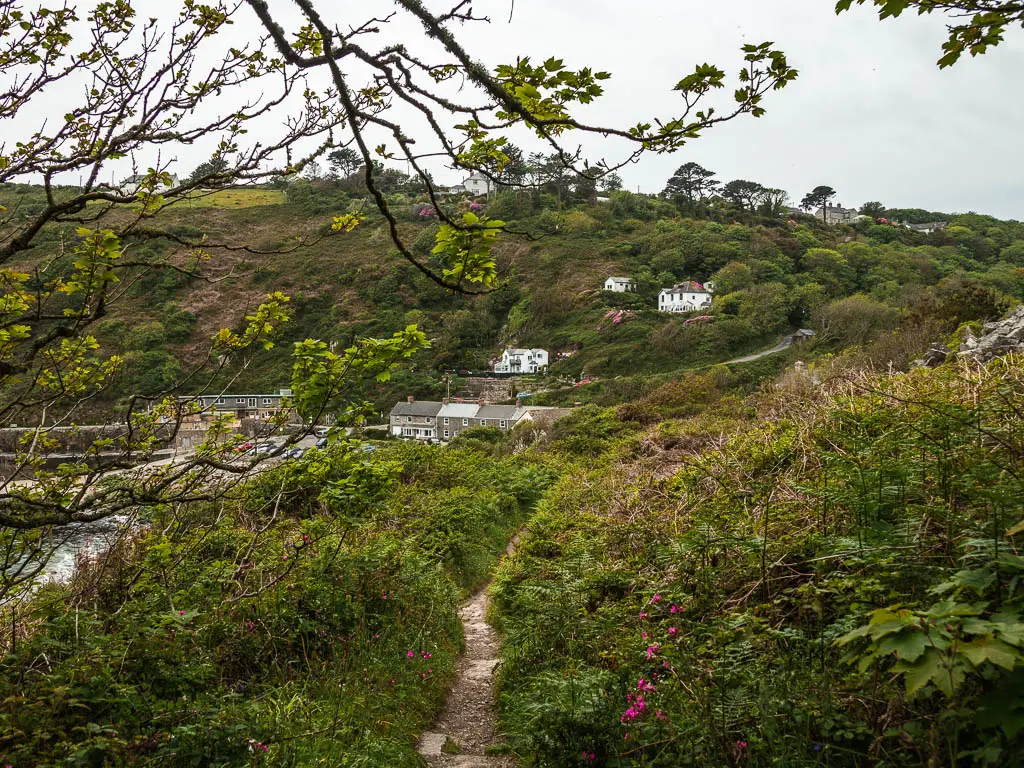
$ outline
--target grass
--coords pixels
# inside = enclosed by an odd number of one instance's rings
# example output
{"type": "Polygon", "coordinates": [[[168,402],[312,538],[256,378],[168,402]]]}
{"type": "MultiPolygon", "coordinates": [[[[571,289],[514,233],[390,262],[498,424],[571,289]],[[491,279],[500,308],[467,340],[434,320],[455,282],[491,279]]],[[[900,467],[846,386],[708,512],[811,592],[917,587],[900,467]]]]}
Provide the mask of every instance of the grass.
{"type": "Polygon", "coordinates": [[[211,193],[198,193],[189,197],[187,201],[183,201],[177,205],[200,208],[239,209],[253,207],[283,205],[286,201],[286,193],[280,190],[258,189],[247,188],[245,189],[231,189],[221,190],[211,193]]]}

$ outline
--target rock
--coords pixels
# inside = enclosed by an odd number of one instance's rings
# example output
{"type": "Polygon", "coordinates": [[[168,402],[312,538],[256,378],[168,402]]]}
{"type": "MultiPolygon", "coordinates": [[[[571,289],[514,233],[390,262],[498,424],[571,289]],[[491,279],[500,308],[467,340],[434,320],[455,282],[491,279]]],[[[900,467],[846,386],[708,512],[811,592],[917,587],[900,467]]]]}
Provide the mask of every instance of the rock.
{"type": "MultiPolygon", "coordinates": [[[[985,324],[983,328],[983,335],[979,338],[968,330],[958,352],[958,357],[983,363],[1007,353],[1016,352],[1024,352],[1024,304],[999,321],[985,324]]],[[[931,350],[925,357],[926,365],[932,354],[931,350]]]]}
{"type": "Polygon", "coordinates": [[[934,368],[944,363],[948,357],[950,350],[945,346],[941,344],[933,344],[929,350],[925,355],[923,359],[923,364],[930,368],[934,368]]]}

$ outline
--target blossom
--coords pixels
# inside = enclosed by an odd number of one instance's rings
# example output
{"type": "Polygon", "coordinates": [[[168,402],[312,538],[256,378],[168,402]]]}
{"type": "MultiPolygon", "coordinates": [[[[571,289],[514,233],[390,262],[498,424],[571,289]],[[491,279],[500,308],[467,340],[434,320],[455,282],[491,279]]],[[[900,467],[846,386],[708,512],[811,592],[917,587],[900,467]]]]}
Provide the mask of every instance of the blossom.
{"type": "Polygon", "coordinates": [[[179,610],[179,616],[185,616],[186,612],[185,610],[179,610]]]}
{"type": "Polygon", "coordinates": [[[747,742],[742,740],[740,740],[736,742],[736,746],[739,750],[743,750],[747,748],[747,742]]]}
{"type": "Polygon", "coordinates": [[[662,598],[660,594],[655,594],[651,599],[651,603],[656,603],[660,601],[662,598]]]}
{"type": "Polygon", "coordinates": [[[413,650],[409,650],[406,655],[410,658],[414,658],[415,654],[413,650]]]}
{"type": "Polygon", "coordinates": [[[679,630],[675,627],[670,627],[668,630],[668,634],[671,636],[675,636],[679,630]]]}
{"type": "Polygon", "coordinates": [[[653,644],[647,647],[646,653],[646,657],[649,661],[660,649],[660,644],[653,644]]]}
{"type": "Polygon", "coordinates": [[[682,610],[681,608],[673,604],[670,608],[670,613],[674,614],[678,612],[681,612],[682,610]]]}

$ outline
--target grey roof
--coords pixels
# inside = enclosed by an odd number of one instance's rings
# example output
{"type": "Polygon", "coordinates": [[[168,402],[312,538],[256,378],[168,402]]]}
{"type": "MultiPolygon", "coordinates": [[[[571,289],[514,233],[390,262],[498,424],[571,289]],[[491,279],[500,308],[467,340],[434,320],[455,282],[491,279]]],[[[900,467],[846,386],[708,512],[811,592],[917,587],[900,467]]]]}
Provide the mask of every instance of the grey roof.
{"type": "Polygon", "coordinates": [[[514,420],[519,407],[512,405],[484,405],[479,407],[475,417],[482,419],[514,420]]]}
{"type": "Polygon", "coordinates": [[[442,407],[442,403],[438,402],[422,401],[415,401],[411,403],[405,402],[400,402],[394,406],[390,413],[391,416],[404,416],[433,417],[437,416],[442,407]]]}

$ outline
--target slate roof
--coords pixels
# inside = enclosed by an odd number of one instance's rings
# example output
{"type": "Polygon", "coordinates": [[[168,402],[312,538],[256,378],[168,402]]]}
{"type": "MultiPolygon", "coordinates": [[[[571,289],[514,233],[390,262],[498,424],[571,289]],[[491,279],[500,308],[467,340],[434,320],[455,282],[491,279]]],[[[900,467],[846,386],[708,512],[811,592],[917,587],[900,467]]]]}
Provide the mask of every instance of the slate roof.
{"type": "Polygon", "coordinates": [[[422,401],[416,401],[412,403],[400,402],[395,405],[389,414],[393,416],[436,417],[442,408],[442,403],[438,402],[422,401]]]}
{"type": "Polygon", "coordinates": [[[475,403],[448,403],[441,406],[436,415],[441,418],[475,418],[479,406],[475,403]]]}
{"type": "Polygon", "coordinates": [[[479,407],[475,417],[476,418],[491,420],[493,419],[504,420],[515,420],[517,413],[521,409],[513,405],[484,405],[479,407]]]}

